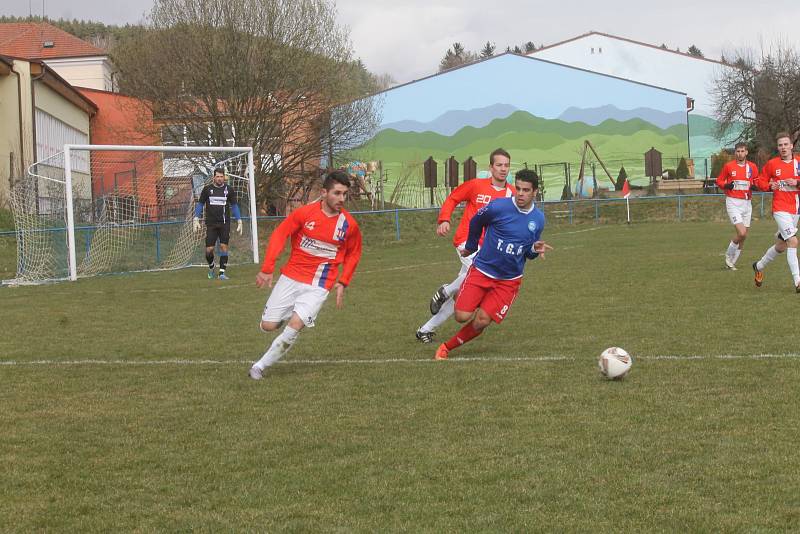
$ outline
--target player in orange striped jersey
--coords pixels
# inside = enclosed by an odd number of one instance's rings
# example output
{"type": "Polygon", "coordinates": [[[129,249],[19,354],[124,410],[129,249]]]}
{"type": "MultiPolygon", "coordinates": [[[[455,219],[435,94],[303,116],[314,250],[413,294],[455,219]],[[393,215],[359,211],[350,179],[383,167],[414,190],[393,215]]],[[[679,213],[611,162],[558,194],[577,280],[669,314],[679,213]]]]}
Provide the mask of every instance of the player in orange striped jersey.
{"type": "Polygon", "coordinates": [[[726,199],[726,209],[730,220],[735,228],[736,234],[729,244],[725,257],[726,266],[732,270],[736,270],[735,264],[739,257],[751,223],[752,207],[751,202],[752,194],[751,189],[756,188],[754,184],[759,174],[757,166],[753,163],[747,161],[748,150],[746,143],[739,142],[735,146],[735,159],[725,164],[716,180],[716,186],[725,191],[726,199]]]}
{"type": "Polygon", "coordinates": [[[763,271],[767,264],[785,251],[796,292],[800,294],[800,270],[797,253],[798,240],[797,236],[800,201],[800,162],[793,156],[793,145],[790,134],[781,131],[776,137],[778,156],[767,162],[761,172],[756,183],[761,190],[773,192],[772,212],[778,227],[775,244],[769,248],[761,259],[753,264],[755,286],[759,287],[763,284],[764,275],[763,271]]]}
{"type": "Polygon", "coordinates": [[[501,147],[490,153],[489,163],[490,178],[468,180],[453,190],[441,207],[438,219],[437,234],[443,237],[449,233],[451,216],[456,207],[462,202],[466,203],[461,220],[454,236],[453,243],[462,266],[458,276],[451,283],[442,285],[435,293],[430,303],[430,311],[433,316],[416,331],[416,338],[426,344],[432,341],[437,328],[454,314],[454,299],[460,288],[472,263],[475,254],[465,257],[461,256],[469,231],[469,223],[477,211],[496,198],[512,197],[515,191],[513,186],[506,182],[510,167],[510,154],[501,147]]]}
{"type": "Polygon", "coordinates": [[[330,290],[335,290],[337,307],[342,307],[345,289],[351,280],[362,253],[362,239],[360,230],[355,220],[343,207],[350,182],[347,173],[335,170],[327,175],[323,184],[321,200],[296,209],[277,227],[270,238],[261,270],[256,277],[256,287],[272,286],[276,260],[283,250],[286,240],[291,238],[291,253],[270,295],[263,312],[260,327],[265,332],[275,331],[288,320],[283,332],[274,339],[266,353],[250,368],[249,376],[256,380],[261,379],[264,370],[276,362],[289,350],[304,327],[313,327],[316,317],[330,290]],[[343,270],[339,275],[340,264],[343,270]]]}

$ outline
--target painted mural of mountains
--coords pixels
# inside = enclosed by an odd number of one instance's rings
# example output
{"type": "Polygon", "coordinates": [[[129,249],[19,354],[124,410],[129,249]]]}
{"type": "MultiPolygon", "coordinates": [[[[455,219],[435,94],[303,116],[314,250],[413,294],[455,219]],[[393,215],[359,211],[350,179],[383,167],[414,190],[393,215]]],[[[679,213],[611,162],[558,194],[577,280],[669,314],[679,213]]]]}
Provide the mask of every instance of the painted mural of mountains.
{"type": "Polygon", "coordinates": [[[461,128],[455,135],[447,136],[429,131],[419,132],[402,132],[392,129],[385,129],[378,133],[368,144],[377,151],[390,150],[410,151],[419,150],[429,152],[460,153],[466,150],[475,154],[488,153],[498,145],[498,140],[505,148],[522,147],[535,147],[546,149],[572,141],[581,141],[585,138],[601,135],[610,136],[633,136],[648,133],[655,137],[672,138],[674,142],[686,138],[686,125],[682,124],[661,128],[639,118],[622,121],[611,119],[606,120],[596,125],[590,125],[584,122],[569,122],[558,119],[546,119],[535,116],[525,111],[516,111],[507,117],[494,120],[482,128],[468,126],[461,128]]]}
{"type": "Polygon", "coordinates": [[[399,121],[383,125],[381,129],[391,129],[400,132],[431,132],[442,135],[451,136],[463,128],[469,126],[477,128],[482,128],[496,119],[506,118],[518,109],[514,106],[506,104],[495,104],[490,106],[468,110],[452,110],[446,112],[430,122],[423,122],[411,120],[399,121]]]}
{"type": "Polygon", "coordinates": [[[582,122],[594,126],[600,124],[609,119],[616,120],[622,122],[634,119],[641,119],[663,129],[673,126],[686,123],[687,114],[681,111],[668,113],[650,108],[638,108],[630,110],[622,110],[612,105],[600,106],[602,107],[588,108],[569,107],[557,118],[567,122],[582,122]]]}

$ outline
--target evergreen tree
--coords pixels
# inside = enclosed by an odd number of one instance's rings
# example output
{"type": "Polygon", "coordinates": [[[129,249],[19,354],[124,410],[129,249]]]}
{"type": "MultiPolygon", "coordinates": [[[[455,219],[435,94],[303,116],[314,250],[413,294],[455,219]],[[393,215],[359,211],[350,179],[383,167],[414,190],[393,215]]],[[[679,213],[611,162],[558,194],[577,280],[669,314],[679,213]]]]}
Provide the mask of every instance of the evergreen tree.
{"type": "Polygon", "coordinates": [[[493,56],[495,51],[495,45],[494,45],[488,41],[487,41],[480,53],[480,57],[483,58],[488,58],[493,56]]]}
{"type": "Polygon", "coordinates": [[[704,56],[702,52],[698,47],[693,44],[693,45],[690,46],[688,50],[688,54],[696,57],[703,58],[704,56]]]}
{"type": "Polygon", "coordinates": [[[675,174],[677,179],[687,179],[689,174],[688,166],[685,158],[681,157],[677,168],[675,174]]]}
{"type": "Polygon", "coordinates": [[[616,182],[615,187],[615,191],[621,191],[625,182],[627,179],[627,174],[625,170],[623,165],[620,169],[616,182]]]}

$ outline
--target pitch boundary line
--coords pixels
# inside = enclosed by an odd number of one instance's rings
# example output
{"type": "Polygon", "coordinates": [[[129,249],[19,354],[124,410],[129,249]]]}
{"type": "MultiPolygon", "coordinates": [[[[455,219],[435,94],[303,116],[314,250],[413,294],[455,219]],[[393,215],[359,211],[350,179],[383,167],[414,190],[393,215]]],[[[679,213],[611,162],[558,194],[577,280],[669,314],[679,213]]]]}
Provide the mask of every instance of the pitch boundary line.
{"type": "MultiPolygon", "coordinates": [[[[0,367],[45,366],[77,366],[81,365],[120,366],[186,365],[191,366],[212,365],[251,365],[253,360],[191,360],[185,359],[139,360],[108,360],[96,359],[62,360],[45,359],[26,361],[10,360],[0,361],[0,367]]],[[[788,353],[784,354],[716,355],[667,355],[639,356],[634,359],[648,361],[685,361],[708,360],[756,360],[779,359],[800,359],[800,354],[788,353]]],[[[389,357],[384,359],[350,359],[324,360],[304,359],[281,361],[279,365],[366,365],[420,363],[440,364],[430,358],[389,357]]],[[[544,356],[540,357],[449,357],[448,362],[461,363],[543,363],[561,361],[578,361],[579,358],[568,356],[544,356]]]]}

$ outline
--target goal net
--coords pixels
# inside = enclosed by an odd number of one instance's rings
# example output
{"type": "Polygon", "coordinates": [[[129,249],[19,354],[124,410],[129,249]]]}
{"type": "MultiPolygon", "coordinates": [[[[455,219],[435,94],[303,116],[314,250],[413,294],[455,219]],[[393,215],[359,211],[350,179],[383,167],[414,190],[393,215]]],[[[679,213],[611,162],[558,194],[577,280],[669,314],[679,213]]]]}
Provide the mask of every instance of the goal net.
{"type": "Polygon", "coordinates": [[[252,149],[229,147],[152,147],[85,145],[65,145],[64,151],[33,164],[24,179],[12,188],[11,203],[15,223],[17,247],[17,277],[9,283],[38,283],[113,273],[174,269],[204,263],[205,226],[195,233],[192,225],[195,203],[203,186],[210,183],[215,168],[225,168],[228,185],[236,191],[244,228],[242,236],[232,231],[229,246],[230,264],[258,261],[253,172],[252,149]]]}

